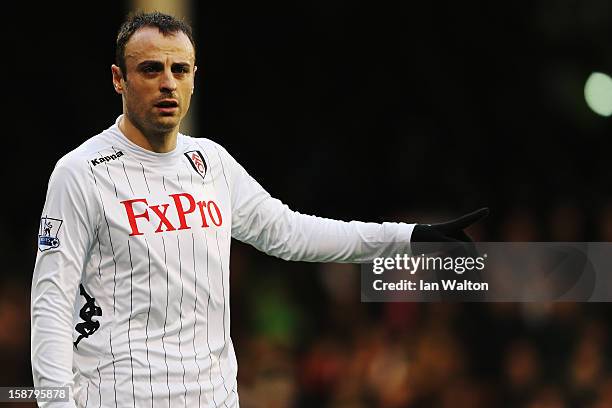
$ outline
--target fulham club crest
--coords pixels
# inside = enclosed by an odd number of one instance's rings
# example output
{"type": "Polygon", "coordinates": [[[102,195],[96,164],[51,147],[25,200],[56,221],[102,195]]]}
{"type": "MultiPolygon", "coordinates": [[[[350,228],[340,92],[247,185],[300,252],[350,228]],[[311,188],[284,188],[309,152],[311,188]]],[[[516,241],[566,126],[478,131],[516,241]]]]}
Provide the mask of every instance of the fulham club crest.
{"type": "Polygon", "coordinates": [[[59,247],[60,243],[58,236],[57,238],[58,233],[63,221],[62,220],[46,217],[42,217],[41,219],[39,235],[38,236],[38,245],[40,252],[59,247]]]}
{"type": "Polygon", "coordinates": [[[197,150],[187,151],[189,152],[184,153],[187,158],[196,172],[204,178],[206,174],[207,170],[207,166],[203,156],[201,152],[197,150]]]}

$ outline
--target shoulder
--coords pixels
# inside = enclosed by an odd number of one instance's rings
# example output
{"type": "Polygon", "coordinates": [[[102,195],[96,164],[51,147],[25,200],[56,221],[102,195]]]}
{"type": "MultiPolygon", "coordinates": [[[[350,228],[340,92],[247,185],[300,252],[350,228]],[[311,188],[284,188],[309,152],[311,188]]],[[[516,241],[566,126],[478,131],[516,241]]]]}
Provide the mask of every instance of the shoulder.
{"type": "Polygon", "coordinates": [[[204,155],[211,161],[215,161],[220,160],[224,163],[232,164],[236,161],[233,156],[228,152],[226,148],[217,142],[207,138],[198,138],[185,135],[181,135],[184,141],[184,149],[186,152],[194,150],[201,150],[204,155]]]}
{"type": "Polygon", "coordinates": [[[199,148],[205,150],[209,152],[213,152],[216,150],[222,151],[225,154],[229,154],[225,148],[220,144],[210,139],[206,138],[198,138],[186,135],[181,134],[184,141],[185,150],[195,149],[199,148]]]}
{"type": "Polygon", "coordinates": [[[105,154],[113,154],[113,150],[106,130],[94,136],[89,138],[80,145],[63,156],[56,162],[52,175],[52,178],[58,174],[67,175],[78,178],[88,178],[91,173],[90,166],[91,161],[105,154]]]}

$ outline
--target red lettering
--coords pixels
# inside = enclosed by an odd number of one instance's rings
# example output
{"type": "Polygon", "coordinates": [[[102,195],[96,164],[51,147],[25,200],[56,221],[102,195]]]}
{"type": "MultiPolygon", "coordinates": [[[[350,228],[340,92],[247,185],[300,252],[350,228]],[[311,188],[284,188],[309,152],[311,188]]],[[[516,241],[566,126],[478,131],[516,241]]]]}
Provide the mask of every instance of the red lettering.
{"type": "Polygon", "coordinates": [[[160,223],[155,231],[156,233],[163,232],[162,228],[162,224],[166,226],[166,231],[174,231],[175,229],[168,219],[165,214],[166,214],[167,209],[169,206],[169,204],[162,204],[163,210],[164,211],[160,211],[159,207],[161,206],[157,205],[151,206],[150,207],[160,219],[160,223]]]}
{"type": "MultiPolygon", "coordinates": [[[[177,214],[179,223],[178,230],[192,229],[188,224],[187,215],[193,213],[198,207],[202,222],[202,228],[206,228],[210,227],[208,219],[216,226],[221,226],[223,221],[222,215],[219,206],[213,201],[195,201],[194,197],[188,193],[179,193],[168,195],[173,199],[177,214]]],[[[157,233],[177,230],[170,220],[170,214],[167,212],[171,204],[149,205],[145,198],[138,198],[119,202],[124,205],[131,230],[130,236],[139,235],[144,235],[138,228],[138,218],[143,218],[151,222],[147,208],[141,213],[135,213],[134,203],[142,203],[153,211],[155,215],[159,218],[159,223],[155,231],[157,233]]]]}
{"type": "Polygon", "coordinates": [[[132,231],[129,236],[139,235],[143,235],[143,233],[139,232],[137,224],[136,219],[141,217],[149,220],[149,216],[147,210],[140,214],[135,214],[134,212],[133,203],[137,202],[141,202],[148,205],[147,200],[143,198],[141,199],[136,199],[121,201],[121,202],[125,207],[129,222],[132,231]]]}
{"type": "Polygon", "coordinates": [[[206,217],[203,209],[206,205],[207,204],[203,201],[199,201],[197,202],[200,212],[200,213],[202,220],[202,227],[205,228],[209,227],[208,223],[206,221],[206,217]]]}
{"type": "Polygon", "coordinates": [[[207,205],[209,215],[214,225],[219,226],[221,226],[222,222],[222,216],[220,211],[217,205],[214,201],[209,201],[207,205]],[[218,223],[215,219],[212,212],[211,211],[211,207],[213,207],[218,219],[218,223]]]}
{"type": "Polygon", "coordinates": [[[181,193],[179,194],[172,194],[170,195],[174,200],[178,215],[180,223],[179,231],[180,230],[188,229],[192,228],[186,224],[186,220],[185,215],[191,213],[195,210],[195,200],[190,194],[186,193],[181,193]],[[182,205],[180,197],[186,197],[189,203],[189,209],[185,210],[182,205]]]}

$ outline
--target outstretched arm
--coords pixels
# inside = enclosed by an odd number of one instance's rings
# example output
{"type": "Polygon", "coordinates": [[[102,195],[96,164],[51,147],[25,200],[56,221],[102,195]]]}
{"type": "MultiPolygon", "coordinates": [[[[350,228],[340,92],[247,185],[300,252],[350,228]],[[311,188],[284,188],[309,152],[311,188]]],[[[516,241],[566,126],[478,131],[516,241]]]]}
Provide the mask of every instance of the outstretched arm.
{"type": "Polygon", "coordinates": [[[411,253],[411,241],[416,239],[436,241],[469,239],[462,229],[484,215],[480,212],[474,213],[449,223],[428,225],[387,222],[381,223],[370,223],[355,221],[348,222],[323,218],[299,213],[290,209],[279,200],[272,197],[226,151],[220,148],[223,152],[223,160],[230,172],[233,214],[232,225],[232,237],[250,244],[266,253],[288,260],[319,262],[367,262],[377,257],[386,256],[393,256],[398,253],[411,253]]]}

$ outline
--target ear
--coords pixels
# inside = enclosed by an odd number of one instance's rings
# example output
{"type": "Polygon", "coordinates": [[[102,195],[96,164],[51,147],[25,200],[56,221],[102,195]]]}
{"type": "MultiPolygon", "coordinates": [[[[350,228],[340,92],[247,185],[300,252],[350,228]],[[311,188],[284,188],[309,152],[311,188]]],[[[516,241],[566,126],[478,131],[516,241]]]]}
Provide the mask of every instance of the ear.
{"type": "Polygon", "coordinates": [[[123,76],[121,70],[117,65],[113,64],[111,67],[113,85],[116,92],[120,94],[122,94],[124,85],[123,76]]]}

